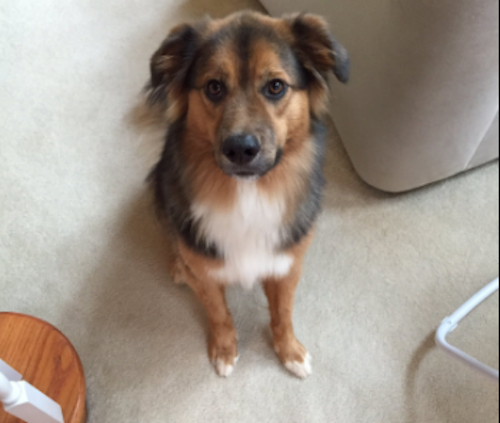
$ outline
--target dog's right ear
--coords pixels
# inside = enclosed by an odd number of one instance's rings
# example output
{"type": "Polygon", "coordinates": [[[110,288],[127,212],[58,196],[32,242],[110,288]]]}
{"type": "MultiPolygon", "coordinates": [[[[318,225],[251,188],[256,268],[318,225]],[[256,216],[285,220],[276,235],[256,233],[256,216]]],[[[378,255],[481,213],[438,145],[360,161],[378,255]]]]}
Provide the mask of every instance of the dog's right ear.
{"type": "Polygon", "coordinates": [[[149,87],[149,100],[151,104],[165,104],[172,101],[177,102],[175,98],[180,96],[186,87],[188,74],[197,52],[200,43],[201,33],[193,26],[184,24],[178,26],[173,29],[157,51],[153,55],[150,62],[150,69],[151,77],[149,87]]]}

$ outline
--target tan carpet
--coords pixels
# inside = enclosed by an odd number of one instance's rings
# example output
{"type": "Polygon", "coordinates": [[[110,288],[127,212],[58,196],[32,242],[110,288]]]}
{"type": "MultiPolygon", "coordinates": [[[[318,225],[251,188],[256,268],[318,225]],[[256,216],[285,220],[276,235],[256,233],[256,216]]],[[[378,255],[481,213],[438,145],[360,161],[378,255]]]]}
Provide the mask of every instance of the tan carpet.
{"type": "MultiPolygon", "coordinates": [[[[259,8],[254,0],[105,0],[2,0],[0,8],[0,309],[29,313],[48,320],[67,334],[80,352],[88,377],[90,423],[241,422],[298,423],[321,422],[360,423],[489,423],[498,422],[498,388],[435,350],[431,336],[442,319],[499,273],[499,180],[498,163],[417,192],[400,196],[383,195],[363,185],[354,174],[338,140],[332,137],[328,166],[328,187],[324,211],[299,292],[295,316],[298,335],[314,355],[314,376],[304,382],[293,379],[280,366],[271,349],[266,304],[261,292],[230,291],[230,302],[240,334],[241,360],[231,380],[218,379],[209,365],[205,351],[206,327],[203,312],[188,289],[168,283],[162,256],[163,247],[143,181],[159,150],[158,136],[140,135],[127,118],[148,73],[148,59],[171,25],[206,14],[222,15],[244,7],[259,8]]],[[[454,341],[498,367],[498,296],[478,312],[454,335],[454,341]]]]}

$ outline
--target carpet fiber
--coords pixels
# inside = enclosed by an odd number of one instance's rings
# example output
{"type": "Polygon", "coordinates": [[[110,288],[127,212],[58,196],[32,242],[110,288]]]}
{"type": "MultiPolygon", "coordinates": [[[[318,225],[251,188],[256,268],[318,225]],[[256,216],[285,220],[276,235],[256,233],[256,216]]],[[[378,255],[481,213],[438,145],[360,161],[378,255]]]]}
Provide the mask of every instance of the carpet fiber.
{"type": "MultiPolygon", "coordinates": [[[[144,180],[161,147],[161,135],[135,127],[130,116],[148,74],[148,59],[172,25],[208,14],[218,17],[242,8],[260,9],[254,0],[111,0],[107,1],[3,0],[0,5],[0,300],[0,311],[24,312],[45,319],[60,328],[78,348],[87,374],[89,423],[239,422],[299,423],[320,422],[363,423],[492,423],[498,421],[498,387],[435,350],[432,334],[443,318],[499,274],[499,180],[498,163],[413,193],[397,196],[384,195],[364,185],[355,175],[337,137],[332,133],[328,158],[328,188],[315,242],[309,253],[295,311],[296,333],[314,356],[314,375],[305,382],[294,379],[282,367],[272,351],[265,298],[259,288],[249,293],[234,288],[228,297],[239,330],[241,359],[232,378],[226,381],[215,376],[206,355],[207,324],[200,306],[188,288],[169,283],[163,258],[165,245],[152,212],[144,180]]],[[[453,336],[453,342],[498,367],[498,296],[474,314],[453,336]]]]}

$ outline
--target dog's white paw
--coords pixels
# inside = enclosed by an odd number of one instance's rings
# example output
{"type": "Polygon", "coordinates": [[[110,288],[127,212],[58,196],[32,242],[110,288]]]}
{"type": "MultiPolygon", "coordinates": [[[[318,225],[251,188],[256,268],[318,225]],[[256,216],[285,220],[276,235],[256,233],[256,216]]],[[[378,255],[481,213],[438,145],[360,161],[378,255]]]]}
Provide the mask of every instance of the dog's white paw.
{"type": "Polygon", "coordinates": [[[293,374],[299,378],[305,379],[312,374],[312,358],[308,352],[305,357],[303,362],[301,363],[297,361],[291,362],[286,362],[285,367],[293,374]]]}
{"type": "Polygon", "coordinates": [[[216,371],[219,376],[228,378],[227,377],[231,376],[234,371],[234,368],[240,357],[236,357],[234,361],[234,364],[228,364],[223,361],[223,360],[219,359],[214,362],[214,366],[216,371]]]}

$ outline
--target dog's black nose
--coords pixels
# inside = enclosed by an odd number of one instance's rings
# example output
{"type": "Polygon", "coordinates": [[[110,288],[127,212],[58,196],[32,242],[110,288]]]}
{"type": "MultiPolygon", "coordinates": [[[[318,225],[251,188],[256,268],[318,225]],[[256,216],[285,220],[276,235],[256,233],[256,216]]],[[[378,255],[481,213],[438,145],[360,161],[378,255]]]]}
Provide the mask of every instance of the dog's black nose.
{"type": "Polygon", "coordinates": [[[222,148],[223,154],[233,163],[239,165],[244,165],[249,163],[257,156],[261,149],[261,147],[256,137],[252,135],[243,134],[241,135],[235,135],[227,138],[224,142],[222,148]]]}

